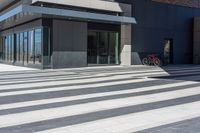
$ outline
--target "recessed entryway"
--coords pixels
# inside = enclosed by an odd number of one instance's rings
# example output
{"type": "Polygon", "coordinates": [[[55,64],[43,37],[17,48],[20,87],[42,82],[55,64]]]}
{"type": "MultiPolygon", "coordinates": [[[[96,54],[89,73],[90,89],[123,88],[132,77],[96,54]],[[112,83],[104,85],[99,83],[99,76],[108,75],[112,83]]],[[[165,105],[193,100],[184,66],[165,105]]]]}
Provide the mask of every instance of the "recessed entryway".
{"type": "Polygon", "coordinates": [[[164,42],[164,64],[173,64],[173,39],[165,39],[164,42]]]}
{"type": "Polygon", "coordinates": [[[99,31],[94,31],[90,30],[89,32],[88,30],[88,47],[87,51],[88,57],[88,64],[119,64],[120,60],[119,62],[119,33],[117,32],[99,31]]]}

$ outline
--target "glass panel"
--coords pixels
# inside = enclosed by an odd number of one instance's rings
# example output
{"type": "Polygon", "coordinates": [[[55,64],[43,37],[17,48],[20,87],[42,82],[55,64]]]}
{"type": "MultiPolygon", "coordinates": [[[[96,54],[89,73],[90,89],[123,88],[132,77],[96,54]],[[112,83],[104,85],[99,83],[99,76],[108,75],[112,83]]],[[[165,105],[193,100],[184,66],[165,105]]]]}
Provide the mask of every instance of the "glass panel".
{"type": "Polygon", "coordinates": [[[8,52],[9,48],[8,45],[8,36],[6,36],[5,41],[5,61],[8,61],[8,52]]]}
{"type": "Polygon", "coordinates": [[[14,60],[14,35],[10,35],[10,60],[13,64],[14,60]]]}
{"type": "Polygon", "coordinates": [[[119,42],[118,37],[119,39],[118,33],[116,33],[112,32],[114,33],[109,33],[109,64],[119,64],[119,42]]]}
{"type": "Polygon", "coordinates": [[[167,39],[165,40],[164,51],[164,62],[166,65],[169,64],[173,64],[173,39],[167,39]]]}
{"type": "Polygon", "coordinates": [[[111,32],[89,31],[88,36],[88,63],[95,64],[119,64],[119,33],[111,32]]]}
{"type": "Polygon", "coordinates": [[[24,55],[23,50],[24,52],[23,47],[23,33],[20,33],[19,42],[20,52],[19,50],[20,56],[20,63],[23,63],[24,57],[23,58],[24,55]]]}
{"type": "Polygon", "coordinates": [[[20,34],[18,32],[16,35],[16,61],[19,62],[20,60],[20,45],[19,40],[20,34]]]}
{"type": "Polygon", "coordinates": [[[99,39],[98,52],[98,56],[97,63],[100,64],[108,64],[108,45],[109,47],[108,38],[108,33],[106,32],[100,32],[99,35],[99,39]]]}
{"type": "Polygon", "coordinates": [[[26,32],[24,32],[24,43],[23,41],[24,47],[24,64],[28,64],[28,33],[26,32]]]}
{"type": "Polygon", "coordinates": [[[2,47],[1,45],[2,49],[2,61],[6,60],[5,59],[5,38],[6,37],[2,36],[2,47]]]}
{"type": "Polygon", "coordinates": [[[28,35],[29,33],[28,37],[29,35],[28,40],[28,60],[29,64],[33,64],[34,62],[34,31],[32,30],[33,31],[29,31],[28,35]]]}
{"type": "Polygon", "coordinates": [[[41,47],[42,45],[42,36],[41,29],[36,29],[35,32],[35,64],[41,64],[42,60],[41,61],[42,57],[41,47]]]}
{"type": "Polygon", "coordinates": [[[11,37],[9,36],[7,36],[7,61],[9,62],[11,58],[10,54],[11,56],[11,54],[10,50],[11,52],[11,37]]]}
{"type": "Polygon", "coordinates": [[[50,28],[44,28],[43,31],[44,32],[43,37],[43,41],[44,39],[43,44],[43,66],[46,67],[50,67],[51,63],[51,43],[50,38],[51,40],[50,36],[51,38],[51,33],[50,28]]]}
{"type": "Polygon", "coordinates": [[[4,37],[0,36],[0,60],[3,60],[3,38],[4,37]]]}
{"type": "Polygon", "coordinates": [[[97,64],[97,41],[98,37],[96,36],[99,35],[95,32],[90,31],[88,34],[88,63],[91,64],[97,64]]]}

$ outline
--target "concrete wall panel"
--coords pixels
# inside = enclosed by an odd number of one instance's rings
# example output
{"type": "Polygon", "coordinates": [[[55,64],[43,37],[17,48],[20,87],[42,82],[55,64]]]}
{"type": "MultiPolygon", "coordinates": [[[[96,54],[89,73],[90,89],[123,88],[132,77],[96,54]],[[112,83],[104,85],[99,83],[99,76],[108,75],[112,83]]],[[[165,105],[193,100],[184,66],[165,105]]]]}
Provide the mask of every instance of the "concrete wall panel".
{"type": "Polygon", "coordinates": [[[53,20],[53,66],[54,68],[73,67],[78,67],[87,66],[87,23],[83,22],[78,22],[62,20],[53,20]]]}

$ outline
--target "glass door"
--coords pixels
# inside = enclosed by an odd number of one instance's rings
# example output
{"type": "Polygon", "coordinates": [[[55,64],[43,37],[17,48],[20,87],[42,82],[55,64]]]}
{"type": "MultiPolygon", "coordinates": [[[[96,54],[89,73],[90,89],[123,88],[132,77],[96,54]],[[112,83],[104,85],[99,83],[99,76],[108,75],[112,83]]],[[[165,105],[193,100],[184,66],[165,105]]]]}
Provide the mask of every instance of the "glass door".
{"type": "Polygon", "coordinates": [[[28,63],[28,32],[24,32],[23,40],[24,38],[23,45],[24,48],[23,51],[24,49],[23,53],[24,65],[27,65],[28,63]]]}
{"type": "Polygon", "coordinates": [[[97,46],[98,38],[98,33],[96,32],[89,32],[88,35],[88,54],[87,52],[88,56],[88,63],[91,64],[97,64],[97,50],[98,52],[97,48],[98,44],[97,46]]]}
{"type": "Polygon", "coordinates": [[[117,32],[95,31],[89,31],[88,36],[88,64],[119,64],[119,36],[117,32]]]}
{"type": "Polygon", "coordinates": [[[167,64],[165,65],[169,64],[173,64],[173,39],[165,39],[164,50],[164,64],[167,64]]]}
{"type": "Polygon", "coordinates": [[[108,63],[109,47],[108,32],[100,32],[96,34],[98,34],[98,36],[99,40],[98,38],[98,43],[97,50],[98,52],[97,55],[98,53],[97,58],[97,64],[110,64],[108,63]]]}
{"type": "Polygon", "coordinates": [[[120,54],[119,50],[120,46],[119,48],[119,33],[116,33],[113,32],[109,33],[109,55],[108,60],[109,64],[120,64],[120,60],[119,55],[120,57],[119,52],[120,54]]]}

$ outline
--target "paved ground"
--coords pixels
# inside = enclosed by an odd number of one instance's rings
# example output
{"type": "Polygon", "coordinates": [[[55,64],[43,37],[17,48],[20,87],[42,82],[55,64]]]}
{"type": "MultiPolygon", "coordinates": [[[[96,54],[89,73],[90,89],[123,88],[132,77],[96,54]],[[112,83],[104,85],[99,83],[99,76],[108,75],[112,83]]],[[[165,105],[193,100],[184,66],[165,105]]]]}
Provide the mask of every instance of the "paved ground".
{"type": "Polygon", "coordinates": [[[21,67],[9,65],[0,64],[0,72],[5,72],[10,71],[8,72],[17,71],[25,71],[36,70],[36,69],[24,67],[21,67]]]}
{"type": "MultiPolygon", "coordinates": [[[[108,67],[98,67],[54,70],[32,70],[22,69],[17,71],[13,68],[9,70],[0,72],[0,133],[89,133],[131,133],[135,132],[142,133],[200,133],[200,66],[172,66],[163,68],[136,66],[138,67],[122,67],[118,66],[108,67]]],[[[6,65],[0,65],[0,68],[7,67],[6,65]]]]}

